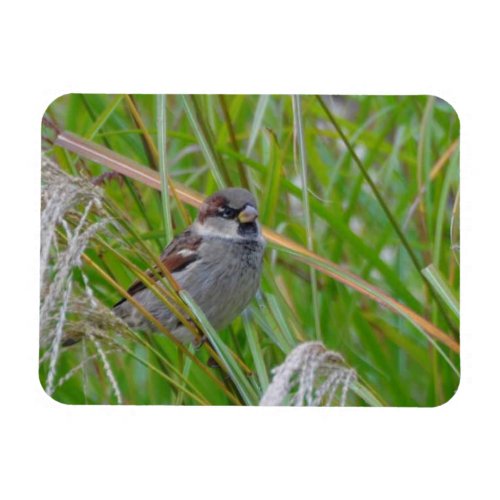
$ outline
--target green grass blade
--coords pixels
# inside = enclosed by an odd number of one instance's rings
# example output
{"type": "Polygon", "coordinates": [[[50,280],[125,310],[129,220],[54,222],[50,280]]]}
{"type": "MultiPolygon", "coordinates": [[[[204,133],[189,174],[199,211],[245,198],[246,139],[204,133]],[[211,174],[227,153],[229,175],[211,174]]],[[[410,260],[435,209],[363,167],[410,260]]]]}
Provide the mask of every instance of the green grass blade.
{"type": "Polygon", "coordinates": [[[250,157],[261,127],[264,116],[269,101],[270,95],[260,95],[258,101],[253,122],[252,123],[250,135],[246,151],[246,156],[250,157]]]}
{"type": "Polygon", "coordinates": [[[266,130],[266,134],[265,136],[269,143],[270,159],[267,171],[267,177],[265,183],[265,187],[263,201],[263,205],[261,210],[262,214],[262,221],[272,228],[275,224],[279,200],[282,171],[281,166],[281,155],[275,134],[271,130],[266,130]]]}
{"type": "Polygon", "coordinates": [[[185,384],[179,382],[175,379],[169,376],[147,361],[143,359],[126,346],[120,344],[120,348],[126,352],[130,356],[138,361],[148,367],[148,369],[154,372],[167,381],[172,385],[190,397],[201,405],[210,405],[209,401],[199,394],[199,391],[193,392],[186,388],[185,384]]]}
{"type": "MultiPolygon", "coordinates": [[[[304,210],[304,216],[307,239],[307,248],[310,252],[314,251],[313,240],[313,232],[310,207],[309,202],[309,194],[307,174],[307,167],[305,153],[305,146],[302,116],[301,100],[300,96],[294,95],[292,98],[294,122],[294,129],[296,164],[300,173],[301,180],[302,198],[304,210]]],[[[315,335],[318,340],[322,340],[321,326],[319,308],[319,300],[316,271],[310,268],[310,276],[312,292],[315,329],[315,335]]]]}
{"type": "Polygon", "coordinates": [[[195,108],[188,96],[181,96],[181,100],[195,135],[201,147],[203,154],[212,173],[214,180],[219,188],[224,188],[225,183],[214,153],[199,121],[197,115],[195,108]]]}
{"type": "Polygon", "coordinates": [[[451,217],[450,226],[450,240],[451,250],[456,261],[457,265],[460,265],[459,253],[460,249],[459,218],[460,220],[460,191],[458,191],[454,201],[451,217]]]}
{"type": "MultiPolygon", "coordinates": [[[[188,380],[189,374],[193,363],[191,358],[187,358],[184,362],[182,373],[182,378],[186,380],[188,380]]],[[[182,405],[184,393],[181,391],[179,391],[177,396],[178,396],[176,400],[176,405],[182,405]]],[[[195,354],[193,345],[189,345],[189,350],[193,355],[195,354]]],[[[185,386],[185,382],[182,382],[182,385],[185,386]]]]}
{"type": "Polygon", "coordinates": [[[367,387],[360,382],[356,380],[351,386],[351,390],[359,397],[371,407],[380,407],[385,406],[367,387]]]}
{"type": "MultiPolygon", "coordinates": [[[[219,100],[223,114],[227,130],[231,144],[235,152],[238,153],[239,151],[239,147],[228,107],[224,95],[219,95],[219,100]]],[[[242,162],[238,160],[237,163],[238,170],[241,186],[247,189],[251,188],[250,187],[250,183],[248,178],[248,174],[242,162]]]]}
{"type": "Polygon", "coordinates": [[[166,106],[166,97],[164,94],[156,95],[157,130],[157,146],[159,157],[159,168],[161,183],[163,218],[165,234],[165,241],[167,245],[173,238],[173,230],[170,209],[170,198],[168,176],[169,176],[167,158],[167,129],[166,106]]]}
{"type": "Polygon", "coordinates": [[[448,219],[446,214],[448,209],[447,205],[449,200],[454,194],[452,188],[454,178],[458,178],[458,165],[455,161],[459,158],[455,155],[450,160],[449,165],[444,175],[444,178],[441,187],[441,191],[437,205],[435,227],[433,250],[433,263],[439,267],[443,261],[441,258],[442,256],[442,243],[446,233],[444,229],[448,219]]]}
{"type": "Polygon", "coordinates": [[[454,292],[448,284],[443,276],[435,266],[431,264],[422,271],[433,287],[438,295],[442,298],[443,302],[447,305],[457,319],[459,319],[460,314],[458,298],[454,292]]]}
{"type": "Polygon", "coordinates": [[[98,132],[118,106],[124,98],[124,95],[116,95],[96,119],[85,135],[85,138],[89,140],[93,140],[98,132]]]}
{"type": "Polygon", "coordinates": [[[286,353],[293,349],[297,343],[297,339],[295,339],[293,334],[286,320],[286,317],[283,313],[283,311],[274,295],[267,293],[265,295],[268,307],[272,314],[279,328],[279,331],[282,336],[282,340],[280,342],[281,345],[286,345],[286,353]]]}
{"type": "Polygon", "coordinates": [[[259,382],[261,394],[266,390],[269,384],[269,379],[265,362],[261,346],[259,342],[258,335],[253,323],[248,318],[247,314],[243,314],[243,323],[245,331],[254,362],[256,372],[259,382]]]}
{"type": "Polygon", "coordinates": [[[257,405],[259,400],[258,394],[245,375],[237,362],[231,354],[228,348],[211,325],[203,312],[188,293],[184,290],[180,290],[180,295],[190,308],[202,327],[205,334],[206,334],[232,380],[236,386],[242,398],[247,405],[257,405]]]}

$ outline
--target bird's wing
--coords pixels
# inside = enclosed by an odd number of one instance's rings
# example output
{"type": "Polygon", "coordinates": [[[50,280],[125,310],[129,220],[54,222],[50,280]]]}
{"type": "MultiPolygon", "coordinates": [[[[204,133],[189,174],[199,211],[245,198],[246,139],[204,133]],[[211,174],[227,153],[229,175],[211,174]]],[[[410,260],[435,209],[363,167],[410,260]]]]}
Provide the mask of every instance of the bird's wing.
{"type": "MultiPolygon", "coordinates": [[[[201,236],[195,234],[188,229],[173,239],[163,252],[160,257],[162,263],[169,272],[173,274],[180,271],[184,270],[199,257],[198,250],[201,243],[201,236]]],[[[144,289],[147,288],[143,281],[137,280],[128,288],[127,292],[132,296],[144,289]]],[[[154,272],[150,270],[146,272],[148,276],[156,280],[164,275],[160,269],[156,267],[154,272]]],[[[123,298],[112,307],[116,307],[126,301],[126,298],[123,298]]]]}

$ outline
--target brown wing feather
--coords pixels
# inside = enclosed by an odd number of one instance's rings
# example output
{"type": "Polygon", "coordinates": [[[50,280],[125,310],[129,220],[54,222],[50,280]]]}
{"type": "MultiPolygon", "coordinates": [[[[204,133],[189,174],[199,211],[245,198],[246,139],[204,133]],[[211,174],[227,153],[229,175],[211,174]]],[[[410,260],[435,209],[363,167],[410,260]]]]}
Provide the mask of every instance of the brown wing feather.
{"type": "MultiPolygon", "coordinates": [[[[160,256],[161,261],[168,271],[175,273],[184,269],[190,264],[198,259],[198,255],[197,251],[201,242],[201,236],[192,234],[191,230],[187,230],[176,237],[175,237],[160,256]],[[193,252],[185,255],[180,253],[183,249],[193,252]]],[[[141,280],[137,280],[128,288],[127,292],[132,296],[146,288],[146,285],[141,280]]],[[[162,270],[156,268],[154,274],[150,269],[145,273],[156,280],[158,276],[163,276],[162,270]]],[[[126,298],[123,298],[112,307],[116,307],[126,301],[126,298]]]]}

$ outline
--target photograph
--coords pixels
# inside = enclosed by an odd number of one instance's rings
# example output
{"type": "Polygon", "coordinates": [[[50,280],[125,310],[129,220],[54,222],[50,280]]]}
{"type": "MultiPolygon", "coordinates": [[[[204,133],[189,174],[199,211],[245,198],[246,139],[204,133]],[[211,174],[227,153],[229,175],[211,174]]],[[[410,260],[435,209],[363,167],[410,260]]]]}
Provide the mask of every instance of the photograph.
{"type": "Polygon", "coordinates": [[[445,96],[419,95],[71,94],[62,95],[48,105],[41,122],[39,377],[41,389],[55,401],[69,405],[126,405],[370,407],[439,407],[452,399],[460,384],[460,224],[460,118],[445,96]]]}

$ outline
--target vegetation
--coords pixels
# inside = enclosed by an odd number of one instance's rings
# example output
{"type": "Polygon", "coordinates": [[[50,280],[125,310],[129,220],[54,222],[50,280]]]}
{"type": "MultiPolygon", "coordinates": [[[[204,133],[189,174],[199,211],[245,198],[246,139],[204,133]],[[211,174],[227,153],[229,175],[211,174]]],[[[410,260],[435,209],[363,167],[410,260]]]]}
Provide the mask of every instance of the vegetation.
{"type": "Polygon", "coordinates": [[[72,94],[59,98],[47,108],[42,127],[44,157],[71,176],[99,182],[101,193],[75,199],[63,223],[54,227],[55,240],[48,254],[47,284],[42,278],[42,305],[57,277],[59,262],[74,235],[99,223],[68,273],[73,299],[66,309],[65,335],[77,335],[83,339],[71,347],[61,347],[56,325],[65,301],[58,295],[51,320],[42,326],[40,382],[57,401],[73,404],[258,404],[272,377],[272,372],[298,344],[312,339],[341,354],[347,366],[357,372],[357,380],[347,399],[348,405],[435,406],[450,400],[459,385],[458,303],[459,283],[459,120],[451,106],[438,98],[423,96],[221,96],[85,95],[72,94]],[[226,185],[251,188],[260,202],[260,216],[268,242],[261,291],[249,309],[226,330],[215,334],[189,297],[165,279],[166,292],[156,289],[166,303],[176,303],[212,341],[197,349],[177,344],[164,329],[154,336],[132,331],[111,321],[106,313],[132,282],[158,263],[156,258],[174,233],[180,232],[192,221],[201,198],[226,185]],[[127,175],[102,178],[111,168],[127,175]],[[208,366],[210,356],[219,366],[208,366]]]}

